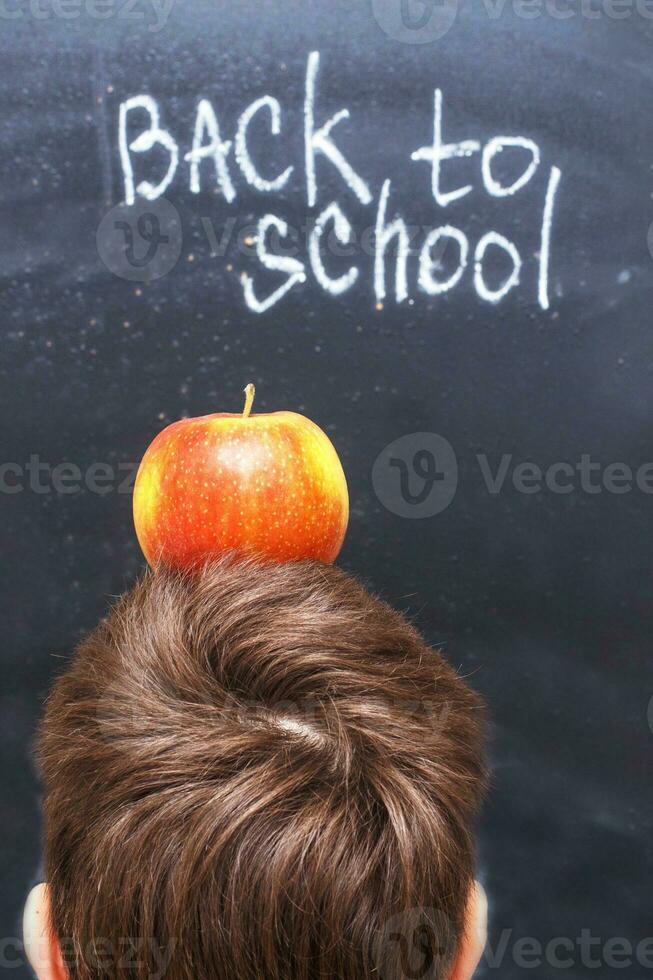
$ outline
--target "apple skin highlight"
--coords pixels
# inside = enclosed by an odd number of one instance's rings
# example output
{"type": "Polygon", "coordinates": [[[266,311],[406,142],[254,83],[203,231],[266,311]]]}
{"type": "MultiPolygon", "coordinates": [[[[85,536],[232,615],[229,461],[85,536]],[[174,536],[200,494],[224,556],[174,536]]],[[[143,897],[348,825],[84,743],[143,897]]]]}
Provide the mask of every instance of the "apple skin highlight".
{"type": "Polygon", "coordinates": [[[161,564],[186,571],[226,552],[254,555],[281,562],[311,558],[332,564],[341,549],[348,523],[349,506],[347,484],[340,460],[327,435],[314,423],[300,414],[285,411],[250,415],[254,387],[248,385],[246,406],[243,414],[219,413],[174,422],[155,437],[142,459],[135,482],[133,508],[136,535],[149,565],[161,564]]]}

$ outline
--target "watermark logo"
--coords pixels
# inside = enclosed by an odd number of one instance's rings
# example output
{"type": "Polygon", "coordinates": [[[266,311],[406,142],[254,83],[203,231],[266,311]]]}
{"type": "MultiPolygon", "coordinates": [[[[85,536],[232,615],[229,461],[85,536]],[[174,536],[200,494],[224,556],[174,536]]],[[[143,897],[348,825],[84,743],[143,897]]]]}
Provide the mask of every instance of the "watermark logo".
{"type": "Polygon", "coordinates": [[[458,12],[459,0],[371,0],[374,17],[381,28],[389,37],[406,44],[425,44],[434,42],[446,35],[454,23],[458,12]]]}
{"type": "Polygon", "coordinates": [[[458,468],[456,456],[450,443],[442,436],[429,432],[419,432],[403,436],[386,446],[378,456],[372,470],[372,484],[377,497],[387,509],[398,516],[413,519],[421,519],[435,516],[447,508],[455,496],[458,480],[458,468]]]}
{"type": "Polygon", "coordinates": [[[41,459],[38,454],[31,454],[25,462],[9,461],[0,461],[0,494],[11,496],[25,492],[29,492],[39,495],[49,495],[70,496],[85,492],[103,496],[111,493],[132,494],[138,466],[138,462],[122,461],[115,464],[96,460],[83,465],[68,460],[51,463],[41,459]]]}
{"type": "MultiPolygon", "coordinates": [[[[480,11],[491,21],[496,21],[507,15],[526,21],[536,20],[543,17],[558,21],[579,18],[592,21],[601,19],[620,20],[636,17],[648,20],[653,19],[653,0],[481,0],[480,11]]],[[[389,37],[406,44],[424,44],[431,43],[445,36],[454,24],[458,13],[459,0],[372,0],[372,8],[375,19],[381,28],[389,37]]]]}
{"type": "Polygon", "coordinates": [[[99,21],[118,19],[137,24],[144,24],[150,32],[157,33],[165,27],[175,0],[0,0],[0,19],[13,21],[28,18],[38,21],[47,21],[54,19],[69,21],[85,17],[99,21]]]}
{"type": "Polygon", "coordinates": [[[498,20],[506,11],[522,20],[535,20],[544,16],[561,22],[579,17],[586,20],[599,20],[605,18],[612,20],[622,20],[637,16],[649,20],[653,18],[653,0],[482,0],[482,4],[490,20],[498,20]]]}
{"type": "MultiPolygon", "coordinates": [[[[465,478],[493,498],[504,494],[565,496],[578,493],[590,496],[636,494],[653,495],[653,461],[643,461],[636,467],[620,461],[603,462],[593,458],[589,453],[581,453],[576,460],[556,460],[542,464],[518,458],[511,453],[493,454],[478,453],[471,459],[465,478]]],[[[451,444],[443,437],[434,433],[421,432],[405,435],[386,446],[377,457],[372,469],[372,484],[377,497],[386,509],[401,517],[418,519],[435,516],[447,508],[454,498],[458,485],[458,467],[456,454],[451,444]]]]}
{"type": "Polygon", "coordinates": [[[183,237],[181,218],[176,208],[163,197],[152,202],[140,197],[133,205],[120,204],[110,209],[104,216],[98,227],[96,239],[98,253],[105,266],[115,275],[125,280],[137,282],[150,282],[165,276],[176,264],[181,254],[183,237]]]}
{"type": "Polygon", "coordinates": [[[414,980],[437,980],[450,963],[455,952],[456,940],[455,930],[445,914],[435,909],[413,908],[393,916],[380,931],[374,944],[373,957],[375,973],[381,980],[394,980],[399,977],[414,980]]]}

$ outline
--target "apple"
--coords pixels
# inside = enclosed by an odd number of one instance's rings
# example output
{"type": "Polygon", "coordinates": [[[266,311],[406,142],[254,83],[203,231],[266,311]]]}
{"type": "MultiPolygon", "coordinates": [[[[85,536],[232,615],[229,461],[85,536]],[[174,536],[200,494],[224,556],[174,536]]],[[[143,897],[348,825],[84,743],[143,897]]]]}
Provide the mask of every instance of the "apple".
{"type": "Polygon", "coordinates": [[[146,451],[137,473],[133,499],[134,522],[139,543],[150,566],[160,562],[177,569],[191,569],[227,551],[261,556],[281,562],[311,558],[332,563],[339,553],[347,529],[349,507],[347,484],[339,458],[327,435],[308,418],[290,411],[250,414],[256,389],[248,384],[243,414],[219,413],[174,422],[158,434],[146,451]]]}

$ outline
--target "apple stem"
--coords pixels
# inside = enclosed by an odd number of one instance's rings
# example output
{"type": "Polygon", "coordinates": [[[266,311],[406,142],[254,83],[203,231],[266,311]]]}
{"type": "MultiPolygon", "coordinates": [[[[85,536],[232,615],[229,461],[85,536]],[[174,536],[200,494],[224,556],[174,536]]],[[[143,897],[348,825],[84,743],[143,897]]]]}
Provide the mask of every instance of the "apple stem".
{"type": "Polygon", "coordinates": [[[249,382],[244,389],[245,397],[245,403],[242,416],[245,419],[249,417],[255,396],[255,385],[249,382]]]}

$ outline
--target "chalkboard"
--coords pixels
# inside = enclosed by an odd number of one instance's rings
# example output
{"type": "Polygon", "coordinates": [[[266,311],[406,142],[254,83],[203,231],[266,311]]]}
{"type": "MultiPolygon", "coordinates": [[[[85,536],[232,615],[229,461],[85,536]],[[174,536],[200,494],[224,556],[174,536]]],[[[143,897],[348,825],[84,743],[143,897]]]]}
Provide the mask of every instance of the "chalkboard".
{"type": "MultiPolygon", "coordinates": [[[[653,8],[643,0],[446,0],[440,3],[392,0],[238,0],[6,0],[0,12],[0,79],[2,342],[0,360],[2,549],[3,937],[18,937],[23,896],[39,871],[40,798],[30,745],[45,693],[76,642],[143,567],[130,519],[134,466],[156,431],[179,416],[239,410],[245,383],[256,382],[258,410],[292,409],[310,416],[329,433],[343,461],[351,492],[351,524],[341,562],[410,616],[488,700],[493,721],[493,783],[481,825],[480,872],[490,896],[490,945],[478,976],[565,976],[642,977],[650,967],[653,696],[651,522],[653,503],[653,335],[651,331],[653,8]]],[[[15,978],[27,976],[18,944],[4,939],[1,964],[15,978]]]]}

